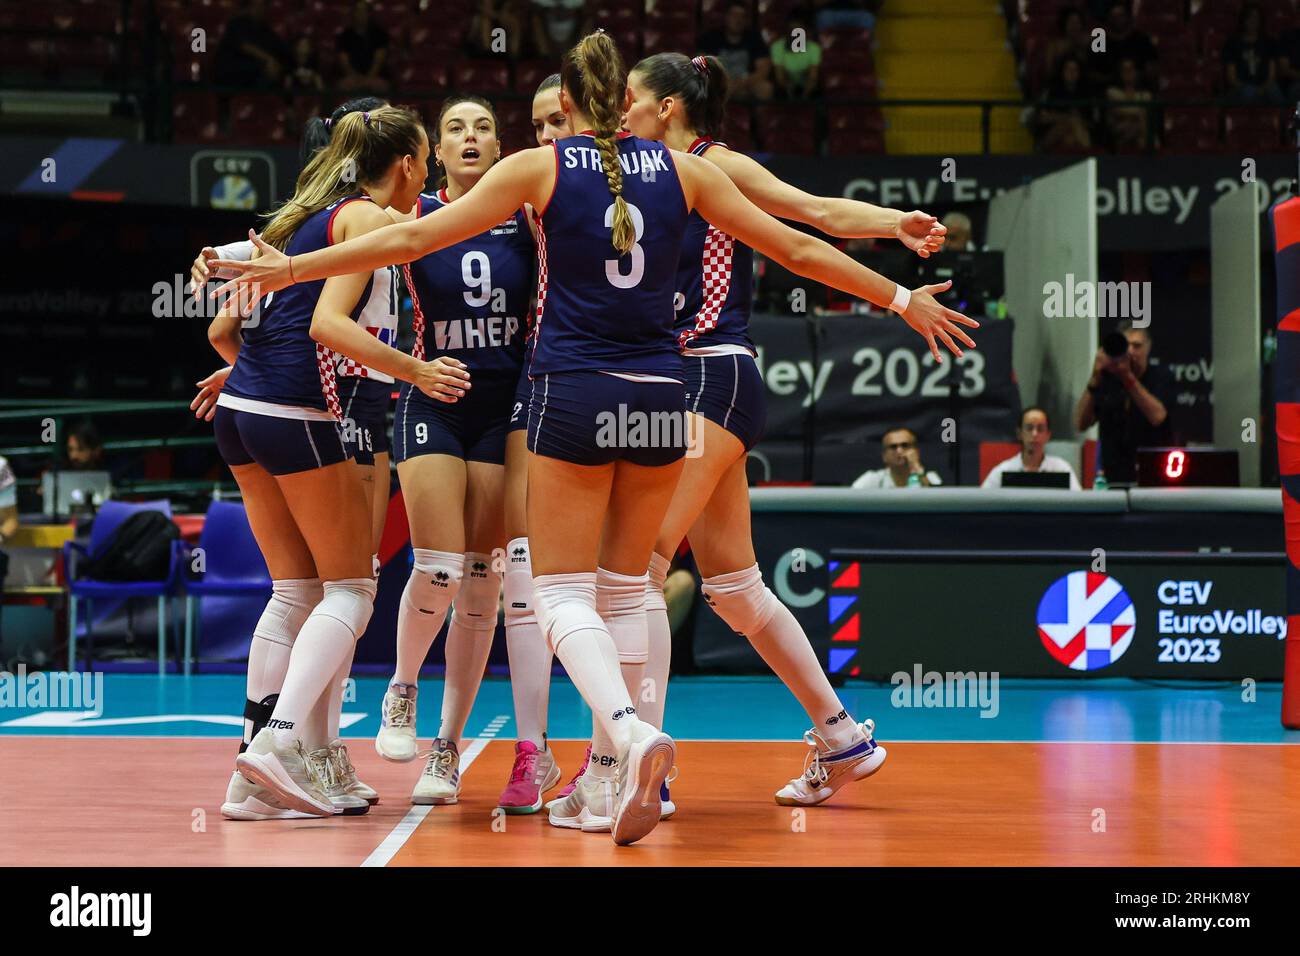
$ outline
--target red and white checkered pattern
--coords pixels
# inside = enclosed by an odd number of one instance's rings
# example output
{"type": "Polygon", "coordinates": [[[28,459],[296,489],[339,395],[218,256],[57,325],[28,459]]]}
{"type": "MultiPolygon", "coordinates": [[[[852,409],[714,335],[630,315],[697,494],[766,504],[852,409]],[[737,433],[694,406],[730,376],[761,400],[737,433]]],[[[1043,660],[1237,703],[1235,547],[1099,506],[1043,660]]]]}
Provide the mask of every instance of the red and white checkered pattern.
{"type": "Polygon", "coordinates": [[[538,276],[537,303],[533,326],[533,335],[540,336],[540,329],[548,283],[547,252],[545,231],[542,218],[534,209],[533,214],[536,230],[538,276]]]}
{"type": "Polygon", "coordinates": [[[336,367],[339,357],[337,353],[318,342],[316,346],[316,355],[322,390],[329,411],[338,421],[343,422],[343,415],[337,392],[336,373],[336,367]]]}
{"type": "Polygon", "coordinates": [[[710,225],[703,248],[702,261],[702,307],[696,316],[693,328],[685,330],[679,335],[679,346],[686,347],[690,341],[716,328],[722,307],[725,303],[731,285],[734,238],[710,225]]]}
{"type": "Polygon", "coordinates": [[[411,297],[413,309],[413,328],[415,339],[412,349],[412,355],[419,361],[425,361],[424,341],[425,319],[409,263],[402,266],[407,288],[411,297]]]}
{"type": "Polygon", "coordinates": [[[346,355],[338,354],[337,375],[343,377],[358,377],[369,378],[369,370],[367,366],[358,363],[354,360],[346,355]]]}

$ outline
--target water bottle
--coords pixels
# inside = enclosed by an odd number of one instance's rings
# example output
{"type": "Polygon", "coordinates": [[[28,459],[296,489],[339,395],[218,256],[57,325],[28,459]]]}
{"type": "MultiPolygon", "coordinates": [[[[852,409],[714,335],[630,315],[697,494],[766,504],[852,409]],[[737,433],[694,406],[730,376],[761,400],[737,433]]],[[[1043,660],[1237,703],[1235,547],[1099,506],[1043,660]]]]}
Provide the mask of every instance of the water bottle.
{"type": "Polygon", "coordinates": [[[1263,359],[1263,363],[1267,365],[1272,363],[1276,354],[1277,346],[1277,340],[1274,330],[1270,329],[1265,335],[1262,343],[1263,359]]]}
{"type": "Polygon", "coordinates": [[[1095,477],[1093,488],[1097,491],[1104,491],[1108,490],[1108,482],[1103,472],[1098,471],[1095,477]]]}
{"type": "Polygon", "coordinates": [[[907,487],[921,487],[921,482],[920,475],[916,473],[913,473],[908,476],[907,487]]]}

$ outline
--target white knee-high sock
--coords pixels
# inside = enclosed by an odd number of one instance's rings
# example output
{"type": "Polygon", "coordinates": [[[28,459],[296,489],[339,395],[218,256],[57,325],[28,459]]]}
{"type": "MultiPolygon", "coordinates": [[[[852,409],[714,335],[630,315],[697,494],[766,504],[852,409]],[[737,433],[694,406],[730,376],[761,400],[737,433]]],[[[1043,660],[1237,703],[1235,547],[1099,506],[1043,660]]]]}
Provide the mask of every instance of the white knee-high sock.
{"type": "Polygon", "coordinates": [[[501,583],[501,573],[493,569],[491,554],[468,552],[465,556],[466,576],[456,600],[447,636],[446,665],[441,725],[438,736],[459,743],[461,739],[486,667],[496,629],[501,583]]]}
{"type": "Polygon", "coordinates": [[[442,626],[452,602],[461,587],[465,555],[424,549],[413,549],[414,564],[404,590],[399,608],[397,631],[397,658],[394,683],[415,684],[433,642],[442,626]]]}
{"type": "Polygon", "coordinates": [[[545,748],[549,691],[553,656],[535,616],[531,561],[526,537],[519,537],[508,542],[504,578],[504,612],[511,687],[517,728],[517,739],[530,741],[539,748],[545,748]]]}
{"type": "Polygon", "coordinates": [[[645,605],[647,575],[624,575],[597,568],[597,610],[608,629],[618,654],[621,674],[633,704],[638,710],[647,653],[648,638],[645,605]]]}
{"type": "Polygon", "coordinates": [[[351,669],[355,654],[355,644],[335,675],[330,688],[330,699],[327,723],[327,735],[330,742],[338,738],[340,733],[341,711],[346,683],[350,679],[351,669]]]}
{"type": "Polygon", "coordinates": [[[272,582],[272,594],[254,630],[247,663],[244,733],[241,750],[245,749],[270,716],[288,668],[292,647],[304,622],[323,596],[320,579],[283,579],[272,582]]]}
{"type": "Polygon", "coordinates": [[[635,715],[627,713],[633,704],[621,677],[617,651],[604,624],[596,610],[596,576],[594,572],[534,576],[534,582],[538,613],[548,640],[572,680],[613,742],[616,752],[623,753],[630,744],[635,715]]]}
{"type": "Polygon", "coordinates": [[[670,565],[669,560],[655,553],[651,558],[646,589],[647,657],[644,674],[645,686],[636,703],[641,719],[661,729],[664,725],[667,695],[671,663],[672,639],[664,591],[664,585],[670,565]]]}
{"type": "Polygon", "coordinates": [[[373,609],[375,582],[370,578],[324,581],[322,599],[302,626],[292,652],[284,683],[268,726],[274,730],[277,741],[281,746],[289,746],[296,739],[304,739],[304,725],[313,709],[323,702],[319,732],[312,726],[313,736],[324,736],[326,709],[329,705],[329,686],[365,629],[373,609]]]}
{"type": "Polygon", "coordinates": [[[763,583],[759,567],[755,565],[749,568],[704,579],[702,590],[708,603],[733,629],[746,636],[762,658],[797,698],[813,722],[816,730],[834,750],[847,744],[857,735],[856,726],[835,693],[802,628],[789,610],[763,583]]]}

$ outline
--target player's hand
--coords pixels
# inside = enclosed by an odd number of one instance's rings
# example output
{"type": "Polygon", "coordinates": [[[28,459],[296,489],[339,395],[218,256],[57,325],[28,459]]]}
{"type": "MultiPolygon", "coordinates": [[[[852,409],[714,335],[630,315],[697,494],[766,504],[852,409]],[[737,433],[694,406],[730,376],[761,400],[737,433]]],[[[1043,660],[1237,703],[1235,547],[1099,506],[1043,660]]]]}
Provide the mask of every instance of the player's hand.
{"type": "Polygon", "coordinates": [[[197,296],[210,277],[211,273],[209,265],[210,261],[216,259],[217,254],[214,248],[205,246],[193,262],[191,268],[191,291],[197,296]]]}
{"type": "Polygon", "coordinates": [[[214,298],[229,294],[239,294],[242,301],[252,301],[293,284],[290,267],[290,257],[263,241],[251,228],[248,236],[254,244],[258,253],[257,257],[248,261],[212,259],[207,264],[209,270],[228,270],[237,276],[208,294],[214,298]]]}
{"type": "Polygon", "coordinates": [[[413,384],[430,397],[446,403],[455,403],[470,389],[470,376],[466,365],[456,359],[443,356],[423,364],[412,380],[413,384]]]}
{"type": "Polygon", "coordinates": [[[954,337],[972,349],[977,345],[958,325],[964,325],[971,328],[979,328],[978,322],[943,306],[935,300],[934,295],[948,291],[953,283],[949,282],[924,286],[912,291],[909,306],[901,316],[907,324],[925,338],[936,361],[941,364],[943,360],[936,339],[959,359],[963,354],[954,337]]]}
{"type": "Polygon", "coordinates": [[[190,409],[195,411],[196,419],[207,421],[211,421],[215,414],[216,402],[220,392],[232,370],[232,366],[226,366],[196,383],[200,390],[190,405],[190,409]]]}
{"type": "Polygon", "coordinates": [[[932,254],[941,250],[946,240],[947,227],[940,224],[936,217],[919,211],[904,213],[895,229],[895,235],[906,247],[923,258],[927,258],[932,254]]]}

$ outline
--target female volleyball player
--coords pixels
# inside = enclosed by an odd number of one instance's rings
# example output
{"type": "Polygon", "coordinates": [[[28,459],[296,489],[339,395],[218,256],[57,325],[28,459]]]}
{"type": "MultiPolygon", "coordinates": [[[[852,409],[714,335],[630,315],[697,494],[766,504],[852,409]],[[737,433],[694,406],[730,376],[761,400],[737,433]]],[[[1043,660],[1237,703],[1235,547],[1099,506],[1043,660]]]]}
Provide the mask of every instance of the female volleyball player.
{"type": "MultiPolygon", "coordinates": [[[[237,760],[237,770],[253,784],[270,790],[278,806],[312,815],[328,815],[355,802],[363,813],[368,802],[335,791],[327,728],[331,684],[369,619],[375,588],[369,556],[370,518],[359,472],[351,460],[338,423],[342,416],[335,388],[333,351],[454,401],[463,394],[468,376],[454,359],[423,363],[383,343],[364,329],[366,313],[394,311],[396,278],[389,267],[269,294],[260,301],[261,313],[243,324],[236,308],[224,307],[209,332],[212,343],[233,368],[217,400],[214,428],[219,448],[241,488],[251,525],[277,586],[262,623],[293,650],[271,718],[237,760]]],[[[428,143],[418,119],[410,111],[385,107],[343,117],[331,141],[302,172],[294,197],[277,212],[265,231],[266,248],[312,250],[361,234],[390,222],[382,207],[411,208],[427,175],[428,143]]]]}
{"type": "MultiPolygon", "coordinates": [[[[646,674],[652,692],[642,703],[642,717],[662,727],[672,641],[662,589],[672,555],[686,536],[702,575],[705,600],[728,625],[749,639],[757,652],[798,698],[815,725],[804,737],[810,749],[804,772],[775,794],[778,803],[811,805],[823,802],[846,783],[872,775],[883,763],[887,753],[873,738],[874,721],[855,722],[835,693],[797,620],[763,583],[749,533],[750,507],[745,468],[747,453],[760,439],[765,419],[765,391],[747,328],[752,304],[752,250],[693,213],[679,266],[676,332],[683,351],[692,434],[702,436],[701,455],[687,460],[652,556],[648,589],[649,653],[646,674]]],[[[722,125],[729,81],[724,67],[713,57],[663,53],[641,60],[628,76],[629,104],[624,123],[632,133],[702,157],[720,168],[752,202],[772,215],[812,224],[837,237],[896,237],[923,257],[938,250],[946,229],[922,212],[905,213],[851,200],[813,196],[783,182],[758,163],[712,139],[722,125]]]]}
{"type": "MultiPolygon", "coordinates": [[[[404,262],[475,235],[529,202],[538,212],[541,286],[529,421],[528,525],[538,614],[550,645],[601,722],[616,775],[612,830],[615,843],[629,844],[649,833],[661,818],[659,790],[676,756],[672,739],[638,718],[620,671],[646,659],[644,597],[648,562],[680,472],[685,446],[684,427],[649,441],[643,428],[611,433],[611,416],[660,422],[665,414],[685,418],[682,361],[671,326],[678,254],[690,210],[793,270],[874,302],[904,310],[907,323],[924,336],[938,359],[940,342],[959,355],[954,336],[970,343],[955,322],[974,323],[940,306],[926,290],[905,291],[819,240],[785,226],[752,205],[716,166],[690,154],[673,155],[660,143],[616,135],[625,103],[625,73],[611,38],[601,32],[585,38],[565,56],[561,100],[578,135],[557,141],[551,149],[523,150],[496,165],[473,192],[435,215],[384,229],[333,248],[287,255],[257,239],[262,258],[249,262],[216,262],[242,274],[218,292],[254,283],[273,290],[328,275],[404,262]]],[[[598,771],[595,748],[585,780],[598,771]]]]}
{"type": "MultiPolygon", "coordinates": [[[[441,725],[411,799],[418,804],[452,804],[460,795],[459,744],[479,686],[495,630],[502,574],[494,556],[505,543],[504,510],[507,432],[522,365],[530,299],[535,273],[535,243],[526,212],[521,208],[478,235],[420,258],[404,268],[415,316],[415,357],[434,351],[460,360],[474,375],[474,388],[454,406],[444,406],[407,384],[400,391],[394,425],[394,447],[410,525],[415,562],[399,609],[396,671],[383,703],[383,722],[376,740],[377,751],[388,760],[407,761],[416,757],[415,716],[418,672],[452,602],[441,725]]],[[[455,96],[443,105],[438,120],[437,162],[446,168],[446,185],[418,199],[417,217],[435,216],[470,192],[500,156],[496,117],[489,102],[478,96],[455,96]]]]}
{"type": "MultiPolygon", "coordinates": [[[[378,575],[378,552],[387,512],[390,479],[387,415],[393,379],[381,371],[341,359],[336,368],[343,419],[342,438],[361,471],[371,519],[372,566],[378,575]]],[[[249,653],[249,685],[245,708],[245,729],[241,752],[270,717],[288,662],[290,647],[255,635],[249,653]]],[[[339,735],[343,691],[353,663],[349,654],[331,688],[332,701],[327,729],[336,777],[343,791],[377,804],[379,793],[359,779],[339,735]]],[[[332,131],[343,117],[354,112],[366,112],[387,105],[382,98],[364,97],[341,104],[328,118],[314,117],[307,122],[299,151],[303,166],[330,142],[332,131]]],[[[219,255],[248,260],[254,252],[253,244],[246,240],[215,249],[205,246],[190,269],[196,295],[210,277],[206,263],[219,255]]],[[[212,420],[217,398],[230,371],[229,365],[198,383],[200,391],[191,405],[198,417],[212,420]]],[[[387,311],[371,310],[361,320],[372,323],[367,329],[385,344],[395,345],[397,313],[395,308],[387,311]]],[[[231,799],[238,792],[248,794],[252,788],[236,774],[222,812],[235,819],[262,818],[258,810],[244,806],[244,800],[231,799]]]]}

